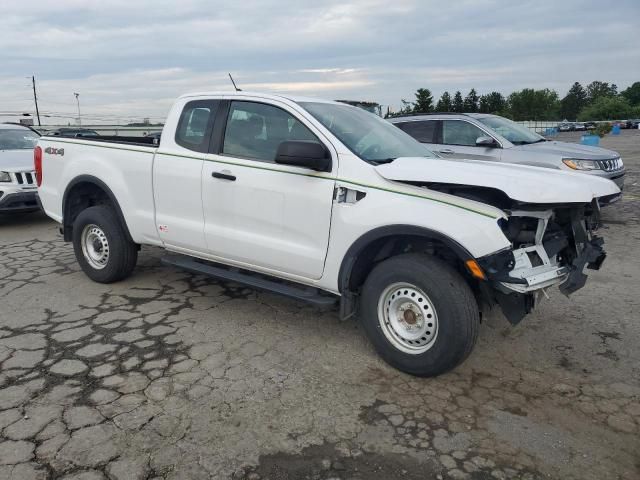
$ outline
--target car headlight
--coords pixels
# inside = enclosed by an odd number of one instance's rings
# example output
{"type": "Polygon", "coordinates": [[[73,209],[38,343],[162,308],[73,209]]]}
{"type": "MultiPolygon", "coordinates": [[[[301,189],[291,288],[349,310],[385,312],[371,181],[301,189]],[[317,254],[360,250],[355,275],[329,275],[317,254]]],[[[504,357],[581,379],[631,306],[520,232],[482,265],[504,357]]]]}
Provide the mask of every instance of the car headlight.
{"type": "Polygon", "coordinates": [[[11,178],[8,172],[0,171],[0,182],[11,182],[11,178]]]}
{"type": "Polygon", "coordinates": [[[600,170],[601,168],[598,162],[594,160],[583,160],[566,158],[562,160],[565,165],[574,170],[581,170],[585,171],[592,170],[600,170]]]}

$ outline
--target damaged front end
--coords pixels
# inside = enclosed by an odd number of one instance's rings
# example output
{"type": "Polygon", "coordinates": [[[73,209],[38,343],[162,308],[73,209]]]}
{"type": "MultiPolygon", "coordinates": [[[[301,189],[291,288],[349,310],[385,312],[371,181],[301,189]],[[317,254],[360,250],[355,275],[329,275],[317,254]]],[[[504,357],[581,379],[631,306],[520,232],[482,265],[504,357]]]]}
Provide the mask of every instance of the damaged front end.
{"type": "Polygon", "coordinates": [[[478,259],[491,285],[484,284],[483,290],[486,298],[500,306],[507,319],[513,324],[520,322],[524,316],[532,311],[540,295],[546,295],[547,288],[557,285],[563,294],[568,295],[583,287],[586,282],[585,267],[598,270],[606,257],[603,247],[603,238],[594,235],[600,225],[600,208],[596,198],[590,204],[540,205],[522,204],[513,206],[508,218],[499,221],[502,231],[512,244],[512,248],[478,259]]]}

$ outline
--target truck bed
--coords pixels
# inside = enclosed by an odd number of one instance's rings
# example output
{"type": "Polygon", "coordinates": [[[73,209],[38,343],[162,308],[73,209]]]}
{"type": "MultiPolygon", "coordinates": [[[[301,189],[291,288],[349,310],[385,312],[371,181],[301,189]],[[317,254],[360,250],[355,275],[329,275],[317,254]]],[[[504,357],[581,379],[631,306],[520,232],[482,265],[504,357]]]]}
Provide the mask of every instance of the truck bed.
{"type": "Polygon", "coordinates": [[[150,137],[119,136],[113,135],[113,136],[85,137],[73,137],[51,136],[44,135],[43,138],[54,140],[78,140],[102,143],[112,143],[138,146],[152,148],[156,148],[159,146],[153,142],[157,139],[150,137]]]}

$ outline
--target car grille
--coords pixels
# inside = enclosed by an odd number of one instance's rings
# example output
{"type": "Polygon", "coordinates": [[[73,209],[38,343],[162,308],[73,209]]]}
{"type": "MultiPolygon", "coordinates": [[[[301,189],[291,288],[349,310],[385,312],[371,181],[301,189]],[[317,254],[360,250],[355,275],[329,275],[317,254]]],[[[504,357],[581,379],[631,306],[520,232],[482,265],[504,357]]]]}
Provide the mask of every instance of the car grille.
{"type": "Polygon", "coordinates": [[[15,182],[20,185],[35,185],[35,172],[14,172],[13,174],[15,178],[15,182]]]}
{"type": "Polygon", "coordinates": [[[607,172],[612,172],[620,170],[623,168],[623,163],[620,158],[616,158],[608,160],[602,160],[598,161],[601,169],[607,172]]]}

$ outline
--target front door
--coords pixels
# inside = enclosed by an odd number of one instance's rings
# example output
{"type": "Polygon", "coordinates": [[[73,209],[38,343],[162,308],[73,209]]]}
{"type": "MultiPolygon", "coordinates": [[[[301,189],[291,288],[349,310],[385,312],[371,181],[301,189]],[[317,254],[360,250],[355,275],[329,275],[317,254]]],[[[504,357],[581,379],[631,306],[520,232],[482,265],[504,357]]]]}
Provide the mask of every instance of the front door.
{"type": "Polygon", "coordinates": [[[230,260],[236,263],[309,279],[317,279],[322,276],[328,245],[336,165],[335,152],[332,173],[317,172],[306,168],[275,164],[274,160],[279,143],[289,140],[320,141],[312,129],[287,109],[268,104],[249,101],[232,101],[227,104],[226,125],[217,153],[207,154],[202,176],[202,197],[205,220],[205,235],[209,253],[223,260],[230,260]]]}
{"type": "Polygon", "coordinates": [[[491,136],[475,125],[465,120],[442,120],[441,135],[440,144],[435,149],[443,158],[450,159],[467,159],[491,161],[500,161],[502,148],[494,147],[476,146],[477,138],[491,136]]]}

